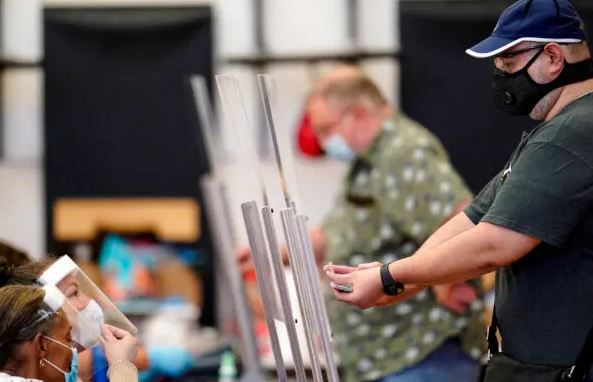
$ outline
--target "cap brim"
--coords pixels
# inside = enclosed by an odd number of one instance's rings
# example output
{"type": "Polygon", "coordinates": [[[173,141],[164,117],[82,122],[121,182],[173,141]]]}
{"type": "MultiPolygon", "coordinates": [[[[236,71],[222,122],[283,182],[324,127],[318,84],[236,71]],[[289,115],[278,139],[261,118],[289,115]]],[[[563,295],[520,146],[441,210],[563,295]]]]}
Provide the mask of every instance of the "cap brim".
{"type": "Polygon", "coordinates": [[[470,48],[466,50],[466,53],[471,56],[477,58],[487,58],[492,57],[521,42],[521,39],[517,39],[515,40],[506,38],[491,36],[470,48]]]}
{"type": "Polygon", "coordinates": [[[524,37],[513,40],[511,39],[491,36],[471,48],[466,50],[466,53],[471,56],[478,58],[486,58],[495,56],[520,43],[526,41],[544,43],[554,42],[559,43],[578,43],[584,40],[577,38],[552,38],[530,37],[524,37]]]}

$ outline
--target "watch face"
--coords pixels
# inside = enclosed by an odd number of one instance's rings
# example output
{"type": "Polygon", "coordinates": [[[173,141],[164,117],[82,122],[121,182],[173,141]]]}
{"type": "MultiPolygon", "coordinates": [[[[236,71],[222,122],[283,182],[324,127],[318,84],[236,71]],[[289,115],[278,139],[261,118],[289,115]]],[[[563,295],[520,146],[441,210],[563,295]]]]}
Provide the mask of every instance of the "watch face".
{"type": "Polygon", "coordinates": [[[386,286],[384,289],[385,294],[389,295],[390,296],[394,296],[399,294],[403,292],[404,290],[404,288],[402,284],[401,283],[397,283],[395,284],[386,286]]]}

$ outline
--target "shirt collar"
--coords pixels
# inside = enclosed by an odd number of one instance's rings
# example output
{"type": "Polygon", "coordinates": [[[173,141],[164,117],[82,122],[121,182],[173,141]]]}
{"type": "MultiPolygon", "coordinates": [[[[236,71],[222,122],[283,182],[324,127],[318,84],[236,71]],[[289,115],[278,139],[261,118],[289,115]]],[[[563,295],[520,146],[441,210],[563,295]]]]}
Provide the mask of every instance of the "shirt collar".
{"type": "Polygon", "coordinates": [[[0,372],[0,382],[42,382],[41,380],[33,379],[22,378],[22,377],[10,375],[2,372],[0,372]]]}

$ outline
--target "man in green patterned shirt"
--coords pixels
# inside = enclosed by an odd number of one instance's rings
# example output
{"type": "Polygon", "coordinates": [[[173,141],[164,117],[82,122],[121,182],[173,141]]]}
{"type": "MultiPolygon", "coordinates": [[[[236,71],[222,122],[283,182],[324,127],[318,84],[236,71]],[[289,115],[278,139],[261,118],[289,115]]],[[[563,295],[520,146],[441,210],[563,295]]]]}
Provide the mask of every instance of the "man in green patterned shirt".
{"type": "MultiPolygon", "coordinates": [[[[423,127],[402,115],[394,114],[377,87],[363,74],[352,68],[340,68],[341,75],[331,75],[323,80],[309,101],[309,111],[312,124],[327,154],[337,159],[351,161],[350,169],[334,207],[321,228],[313,233],[312,240],[319,260],[354,266],[372,262],[387,263],[410,255],[449,217],[462,209],[471,198],[471,194],[458,174],[452,169],[446,152],[436,137],[423,127]]],[[[362,311],[328,297],[328,311],[345,381],[418,381],[459,382],[476,380],[482,354],[484,326],[482,319],[483,305],[479,283],[436,286],[399,305],[362,311]]]]}

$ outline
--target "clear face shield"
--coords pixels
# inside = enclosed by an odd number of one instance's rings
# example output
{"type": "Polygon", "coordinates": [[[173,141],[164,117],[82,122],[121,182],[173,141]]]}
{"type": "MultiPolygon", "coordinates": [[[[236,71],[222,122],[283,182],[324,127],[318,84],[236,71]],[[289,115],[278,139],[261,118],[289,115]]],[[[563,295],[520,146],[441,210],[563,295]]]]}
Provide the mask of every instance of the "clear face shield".
{"type": "Polygon", "coordinates": [[[98,344],[101,333],[101,328],[104,323],[124,330],[134,335],[138,334],[137,329],[103,292],[69,256],[62,256],[40,276],[39,282],[44,285],[56,285],[71,305],[77,312],[80,318],[90,325],[89,329],[77,333],[73,332],[73,339],[84,347],[89,348],[98,344]]]}
{"type": "MultiPolygon", "coordinates": [[[[67,321],[61,321],[63,322],[71,327],[70,332],[73,343],[77,349],[84,350],[91,347],[81,341],[80,342],[81,333],[96,333],[95,325],[90,321],[81,315],[79,311],[72,305],[61,291],[54,285],[49,284],[42,287],[45,292],[44,303],[51,308],[51,312],[46,311],[44,310],[39,312],[39,320],[47,320],[55,314],[63,314],[67,321]]],[[[57,341],[56,339],[52,339],[53,341],[57,341]]],[[[63,345],[69,346],[64,343],[63,345]]]]}

